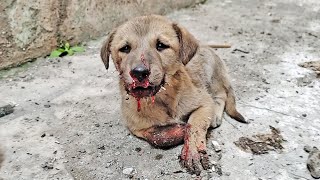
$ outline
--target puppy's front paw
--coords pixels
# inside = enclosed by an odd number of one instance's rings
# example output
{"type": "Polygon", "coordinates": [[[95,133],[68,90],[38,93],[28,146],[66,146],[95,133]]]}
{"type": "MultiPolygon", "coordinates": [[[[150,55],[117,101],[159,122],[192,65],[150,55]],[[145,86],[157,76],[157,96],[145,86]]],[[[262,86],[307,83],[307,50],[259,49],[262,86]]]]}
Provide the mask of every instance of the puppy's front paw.
{"type": "Polygon", "coordinates": [[[185,168],[192,174],[200,175],[202,169],[206,170],[210,168],[208,156],[206,150],[202,150],[200,151],[195,148],[192,147],[187,145],[184,145],[180,158],[180,164],[185,168]]]}
{"type": "Polygon", "coordinates": [[[185,168],[192,174],[200,175],[202,169],[206,170],[210,168],[209,160],[206,148],[205,140],[200,140],[200,141],[189,133],[186,133],[186,138],[185,136],[184,144],[181,155],[180,156],[180,164],[185,168]]]}

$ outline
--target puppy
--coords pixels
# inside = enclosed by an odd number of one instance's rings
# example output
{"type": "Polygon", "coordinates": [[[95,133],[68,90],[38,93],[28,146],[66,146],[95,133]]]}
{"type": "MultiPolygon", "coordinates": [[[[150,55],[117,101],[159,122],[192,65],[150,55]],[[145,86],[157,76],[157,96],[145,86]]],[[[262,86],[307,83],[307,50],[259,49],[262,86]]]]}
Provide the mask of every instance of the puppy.
{"type": "Polygon", "coordinates": [[[210,169],[206,147],[206,135],[209,127],[216,127],[221,124],[224,110],[232,118],[241,122],[246,122],[244,118],[236,109],[234,92],[231,86],[224,63],[219,58],[209,46],[202,46],[186,29],[162,16],[150,15],[135,18],[121,25],[110,33],[101,50],[101,58],[107,70],[109,66],[109,56],[111,56],[116,69],[119,73],[119,82],[122,99],[122,114],[128,128],[133,134],[145,140],[155,147],[166,148],[184,143],[180,159],[181,164],[190,172],[199,175],[202,169],[210,169]]]}

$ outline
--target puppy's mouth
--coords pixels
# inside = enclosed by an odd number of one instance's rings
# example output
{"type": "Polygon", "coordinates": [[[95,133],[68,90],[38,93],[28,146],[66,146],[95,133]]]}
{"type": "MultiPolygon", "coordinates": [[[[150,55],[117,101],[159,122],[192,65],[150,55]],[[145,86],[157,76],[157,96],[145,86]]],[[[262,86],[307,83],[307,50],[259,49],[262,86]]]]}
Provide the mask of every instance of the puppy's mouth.
{"type": "Polygon", "coordinates": [[[133,80],[133,82],[132,83],[128,85],[126,89],[128,94],[134,97],[138,100],[142,98],[151,97],[155,96],[159,91],[164,84],[164,77],[162,81],[159,85],[156,85],[148,81],[150,80],[146,79],[141,82],[133,80]]]}

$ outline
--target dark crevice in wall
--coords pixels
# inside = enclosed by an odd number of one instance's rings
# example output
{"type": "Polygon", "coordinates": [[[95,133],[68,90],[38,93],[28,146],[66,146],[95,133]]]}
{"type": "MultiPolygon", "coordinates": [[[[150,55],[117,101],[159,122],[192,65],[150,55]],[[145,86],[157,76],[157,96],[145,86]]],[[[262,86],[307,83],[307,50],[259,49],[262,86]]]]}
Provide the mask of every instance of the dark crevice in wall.
{"type": "Polygon", "coordinates": [[[62,33],[61,26],[62,26],[64,22],[67,17],[67,12],[68,0],[58,0],[58,12],[57,31],[56,33],[57,41],[58,44],[65,43],[63,42],[64,40],[62,36],[62,34],[61,31],[62,33]]]}

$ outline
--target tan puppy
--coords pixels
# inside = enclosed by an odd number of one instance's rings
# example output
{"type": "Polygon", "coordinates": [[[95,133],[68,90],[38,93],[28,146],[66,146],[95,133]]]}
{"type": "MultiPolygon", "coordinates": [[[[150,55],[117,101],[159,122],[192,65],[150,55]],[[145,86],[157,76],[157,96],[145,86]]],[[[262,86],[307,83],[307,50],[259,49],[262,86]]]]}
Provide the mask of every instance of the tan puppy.
{"type": "Polygon", "coordinates": [[[209,169],[208,157],[206,151],[206,138],[207,130],[210,126],[216,127],[221,124],[224,110],[233,118],[242,122],[246,122],[242,115],[236,111],[234,92],[229,81],[224,63],[219,58],[209,46],[200,46],[198,42],[186,29],[162,16],[150,15],[132,19],[112,31],[101,50],[101,57],[107,70],[109,66],[109,56],[111,55],[115,66],[120,75],[120,89],[122,97],[122,114],[130,131],[135,135],[147,141],[154,146],[164,148],[184,143],[181,156],[181,164],[192,173],[200,174],[202,168],[209,169]]]}

